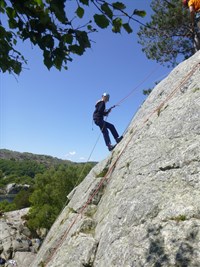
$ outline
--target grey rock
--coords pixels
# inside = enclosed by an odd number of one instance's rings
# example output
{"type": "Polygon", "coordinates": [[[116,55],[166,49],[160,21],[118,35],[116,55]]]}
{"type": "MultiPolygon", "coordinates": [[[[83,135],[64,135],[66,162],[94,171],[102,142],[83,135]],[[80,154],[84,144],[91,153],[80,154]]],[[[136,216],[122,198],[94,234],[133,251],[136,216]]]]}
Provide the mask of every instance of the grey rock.
{"type": "Polygon", "coordinates": [[[18,251],[19,252],[29,252],[30,250],[29,244],[28,240],[24,240],[17,238],[19,239],[13,240],[12,244],[12,248],[14,252],[18,251]]]}
{"type": "Polygon", "coordinates": [[[16,252],[15,255],[14,259],[15,259],[16,264],[17,262],[17,266],[23,267],[27,266],[26,267],[30,266],[30,265],[34,259],[35,257],[35,253],[27,252],[16,252]]]}
{"type": "Polygon", "coordinates": [[[15,266],[26,267],[30,265],[33,260],[35,256],[39,246],[36,249],[36,246],[30,237],[31,237],[31,232],[27,227],[23,225],[24,222],[22,218],[27,213],[29,209],[27,208],[25,209],[19,210],[5,213],[4,216],[0,220],[0,256],[6,260],[6,266],[15,266]]]}
{"type": "Polygon", "coordinates": [[[6,190],[4,188],[0,188],[0,195],[2,195],[6,194],[6,190]]]}
{"type": "Polygon", "coordinates": [[[13,183],[12,184],[8,184],[6,187],[6,193],[9,194],[15,194],[19,193],[22,189],[25,190],[27,190],[30,186],[31,185],[24,184],[24,185],[13,183]]]}
{"type": "Polygon", "coordinates": [[[33,253],[37,253],[41,245],[41,240],[37,238],[35,239],[30,240],[32,241],[32,245],[31,250],[33,253]]]}
{"type": "Polygon", "coordinates": [[[49,231],[45,228],[40,228],[36,230],[38,237],[41,237],[39,238],[44,239],[46,236],[48,232],[49,231]]]}
{"type": "Polygon", "coordinates": [[[35,267],[43,266],[54,267],[136,267],[151,267],[155,266],[176,267],[180,266],[195,267],[200,266],[200,203],[199,199],[200,193],[200,51],[192,57],[180,64],[161,82],[157,85],[134,117],[125,134],[123,139],[116,147],[108,158],[96,165],[78,187],[68,196],[70,201],[59,216],[49,232],[34,261],[30,266],[35,267]]]}
{"type": "Polygon", "coordinates": [[[29,238],[31,237],[31,232],[29,228],[23,225],[21,225],[20,224],[19,229],[20,234],[25,236],[29,238]]]}

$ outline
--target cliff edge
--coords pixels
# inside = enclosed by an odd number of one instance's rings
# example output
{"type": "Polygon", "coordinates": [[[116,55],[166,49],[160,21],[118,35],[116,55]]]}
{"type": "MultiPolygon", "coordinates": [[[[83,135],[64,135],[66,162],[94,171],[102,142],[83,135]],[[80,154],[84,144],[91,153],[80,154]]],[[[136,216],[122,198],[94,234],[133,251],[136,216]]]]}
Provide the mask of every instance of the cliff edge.
{"type": "Polygon", "coordinates": [[[177,267],[200,266],[200,51],[192,57],[178,65],[164,80],[157,85],[134,117],[126,132],[122,141],[116,147],[109,157],[95,166],[80,185],[69,195],[70,202],[63,210],[49,232],[38,254],[31,267],[41,266],[56,267],[138,267],[156,266],[177,267]]]}

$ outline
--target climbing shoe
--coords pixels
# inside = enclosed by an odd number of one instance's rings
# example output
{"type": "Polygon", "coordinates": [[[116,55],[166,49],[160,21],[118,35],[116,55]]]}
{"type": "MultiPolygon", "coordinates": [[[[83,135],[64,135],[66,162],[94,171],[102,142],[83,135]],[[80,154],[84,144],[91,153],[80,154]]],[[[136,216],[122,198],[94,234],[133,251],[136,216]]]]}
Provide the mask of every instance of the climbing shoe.
{"type": "Polygon", "coordinates": [[[115,148],[115,145],[110,145],[112,144],[108,145],[108,150],[111,151],[115,148]]]}
{"type": "Polygon", "coordinates": [[[116,142],[119,143],[123,138],[123,136],[116,138],[116,142]]]}

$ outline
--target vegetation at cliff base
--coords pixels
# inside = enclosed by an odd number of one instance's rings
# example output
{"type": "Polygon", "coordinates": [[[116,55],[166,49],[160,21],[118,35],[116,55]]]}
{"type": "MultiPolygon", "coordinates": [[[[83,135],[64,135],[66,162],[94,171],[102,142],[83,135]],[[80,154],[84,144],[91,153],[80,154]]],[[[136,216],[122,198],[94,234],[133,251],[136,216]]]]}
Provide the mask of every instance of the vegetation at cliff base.
{"type": "Polygon", "coordinates": [[[34,230],[41,227],[49,229],[55,220],[62,209],[66,205],[68,201],[67,196],[76,185],[81,182],[88,172],[92,168],[93,164],[87,164],[86,168],[82,174],[81,173],[84,166],[83,164],[76,164],[66,168],[65,166],[61,165],[57,170],[53,169],[47,171],[43,174],[38,174],[35,179],[34,190],[29,199],[31,203],[31,207],[30,212],[28,218],[28,227],[34,230]]]}
{"type": "Polygon", "coordinates": [[[0,151],[4,158],[0,158],[0,192],[5,192],[7,186],[10,184],[22,185],[22,189],[17,193],[13,201],[9,202],[5,200],[0,202],[0,212],[5,212],[30,207],[30,211],[27,217],[29,227],[33,230],[40,228],[45,228],[49,229],[64,206],[67,202],[67,196],[75,186],[76,186],[81,182],[96,163],[91,162],[87,163],[76,163],[50,158],[47,155],[47,161],[45,161],[45,157],[43,155],[41,163],[41,156],[36,157],[33,153],[33,155],[29,154],[28,158],[18,154],[17,155],[13,153],[14,156],[7,158],[6,157],[4,152],[0,151]],[[23,188],[25,184],[29,187],[23,188]]]}

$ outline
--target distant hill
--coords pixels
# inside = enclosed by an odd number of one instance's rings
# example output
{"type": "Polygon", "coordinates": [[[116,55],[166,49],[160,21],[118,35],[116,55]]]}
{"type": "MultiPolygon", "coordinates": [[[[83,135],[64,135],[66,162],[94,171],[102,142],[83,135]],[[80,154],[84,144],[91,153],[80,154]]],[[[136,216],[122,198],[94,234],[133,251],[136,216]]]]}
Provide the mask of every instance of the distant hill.
{"type": "Polygon", "coordinates": [[[51,165],[55,165],[65,163],[72,163],[71,161],[67,160],[58,159],[58,158],[46,155],[42,155],[34,154],[26,152],[20,153],[22,152],[13,151],[5,149],[0,149],[0,159],[13,160],[19,161],[26,160],[32,160],[38,162],[36,163],[41,163],[47,166],[51,165]]]}

